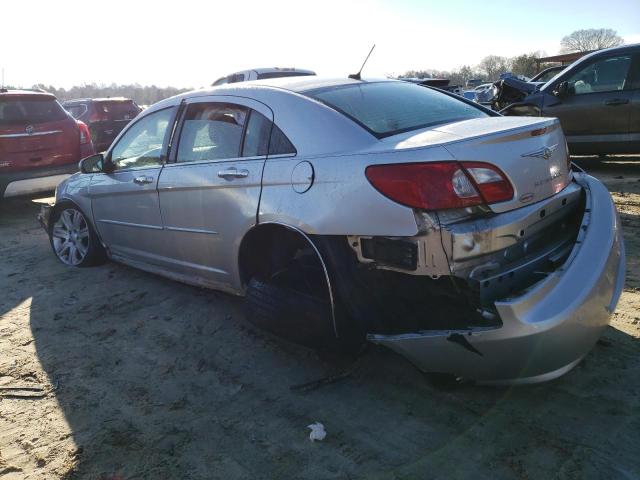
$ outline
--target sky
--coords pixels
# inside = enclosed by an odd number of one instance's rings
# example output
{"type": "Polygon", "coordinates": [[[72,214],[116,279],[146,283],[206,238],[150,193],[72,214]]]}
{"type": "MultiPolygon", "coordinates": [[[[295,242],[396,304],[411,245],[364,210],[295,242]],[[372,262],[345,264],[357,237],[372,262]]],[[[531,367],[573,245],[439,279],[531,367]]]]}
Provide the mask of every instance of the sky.
{"type": "Polygon", "coordinates": [[[30,1],[3,3],[0,12],[0,68],[4,69],[5,84],[28,87],[36,83],[68,88],[83,83],[113,83],[202,88],[230,72],[252,68],[273,66],[307,68],[322,75],[341,76],[356,72],[374,43],[376,47],[362,76],[378,77],[425,69],[450,70],[465,65],[476,65],[487,54],[510,56],[541,50],[550,55],[557,53],[562,37],[578,29],[593,28],[612,28],[629,43],[640,43],[640,0],[538,0],[534,1],[408,0],[329,0],[315,1],[263,0],[207,1],[181,0],[177,2],[136,0],[30,1]]]}

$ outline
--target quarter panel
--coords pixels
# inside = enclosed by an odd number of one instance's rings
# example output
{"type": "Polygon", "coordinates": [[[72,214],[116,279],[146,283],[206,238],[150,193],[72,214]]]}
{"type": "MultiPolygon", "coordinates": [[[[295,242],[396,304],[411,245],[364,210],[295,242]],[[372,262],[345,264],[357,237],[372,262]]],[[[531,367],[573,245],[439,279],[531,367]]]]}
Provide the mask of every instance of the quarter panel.
{"type": "Polygon", "coordinates": [[[368,181],[365,175],[366,167],[373,164],[452,160],[451,154],[441,146],[417,150],[403,151],[390,151],[373,154],[364,154],[318,157],[271,158],[267,160],[263,180],[263,190],[259,213],[259,222],[278,221],[295,226],[310,234],[333,235],[376,235],[411,236],[417,233],[418,229],[413,210],[390,200],[377,191],[368,181]],[[313,165],[314,175],[312,187],[304,193],[297,193],[292,186],[292,171],[302,161],[308,161],[313,165]]]}

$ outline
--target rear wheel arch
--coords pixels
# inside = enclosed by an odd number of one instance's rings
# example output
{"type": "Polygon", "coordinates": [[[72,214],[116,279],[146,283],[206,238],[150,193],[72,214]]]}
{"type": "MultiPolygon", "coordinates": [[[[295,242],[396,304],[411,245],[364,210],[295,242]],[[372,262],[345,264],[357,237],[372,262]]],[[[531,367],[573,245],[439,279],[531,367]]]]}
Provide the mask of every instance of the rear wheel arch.
{"type": "Polygon", "coordinates": [[[311,248],[314,256],[320,263],[326,285],[329,298],[333,331],[337,335],[334,288],[327,264],[321,252],[313,239],[300,228],[283,223],[273,222],[266,222],[256,226],[246,233],[240,245],[238,257],[238,263],[241,283],[245,288],[253,278],[267,279],[276,272],[280,264],[290,259],[302,248],[311,248]]]}

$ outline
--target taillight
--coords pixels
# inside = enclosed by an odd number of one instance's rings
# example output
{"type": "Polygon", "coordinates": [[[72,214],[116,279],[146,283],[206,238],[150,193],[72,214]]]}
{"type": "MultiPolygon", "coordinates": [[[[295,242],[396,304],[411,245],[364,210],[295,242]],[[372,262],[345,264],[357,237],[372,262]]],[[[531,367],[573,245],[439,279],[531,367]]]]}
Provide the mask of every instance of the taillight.
{"type": "Polygon", "coordinates": [[[77,121],[80,133],[80,144],[83,145],[91,143],[91,137],[90,132],[87,126],[84,122],[80,121],[77,121]]]}
{"type": "Polygon", "coordinates": [[[481,162],[462,162],[463,166],[473,179],[482,197],[487,204],[497,203],[513,199],[513,187],[502,171],[493,165],[481,162]]]}
{"type": "Polygon", "coordinates": [[[366,177],[376,189],[389,198],[397,202],[410,207],[428,210],[438,210],[468,207],[485,203],[490,204],[509,200],[513,198],[513,188],[501,170],[490,164],[482,162],[457,162],[448,161],[442,162],[375,165],[366,168],[366,177]]]}

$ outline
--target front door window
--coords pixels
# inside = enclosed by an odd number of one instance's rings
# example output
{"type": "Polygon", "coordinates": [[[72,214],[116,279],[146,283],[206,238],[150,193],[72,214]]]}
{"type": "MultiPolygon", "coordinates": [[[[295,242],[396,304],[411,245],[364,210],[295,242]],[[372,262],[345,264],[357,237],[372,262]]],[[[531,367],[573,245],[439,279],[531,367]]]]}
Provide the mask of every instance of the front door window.
{"type": "Polygon", "coordinates": [[[117,170],[129,169],[142,167],[157,166],[163,164],[163,144],[168,133],[174,109],[168,108],[145,116],[129,128],[114,147],[111,153],[111,162],[117,170]]]}
{"type": "Polygon", "coordinates": [[[604,58],[593,63],[575,73],[567,80],[570,91],[577,95],[601,92],[612,92],[624,90],[631,61],[631,55],[625,55],[616,57],[604,58]]]}

